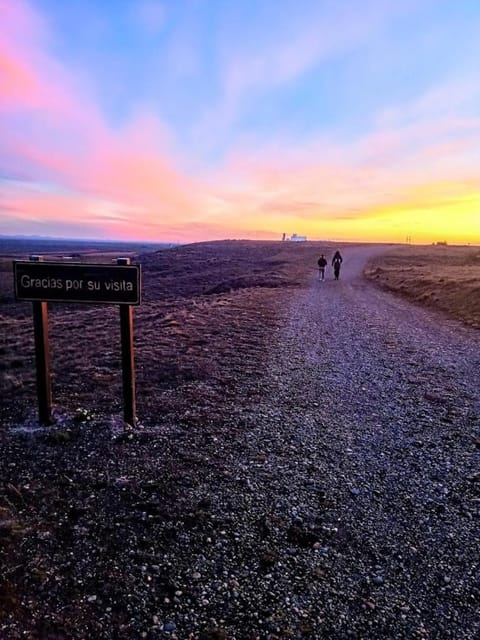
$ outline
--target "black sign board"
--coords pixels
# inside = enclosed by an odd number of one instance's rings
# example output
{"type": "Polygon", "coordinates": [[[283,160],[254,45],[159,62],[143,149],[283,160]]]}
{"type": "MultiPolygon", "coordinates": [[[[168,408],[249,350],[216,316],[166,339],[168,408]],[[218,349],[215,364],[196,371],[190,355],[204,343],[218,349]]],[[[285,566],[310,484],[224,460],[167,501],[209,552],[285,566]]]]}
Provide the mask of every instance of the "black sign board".
{"type": "Polygon", "coordinates": [[[70,264],[50,262],[14,261],[14,270],[15,294],[18,300],[52,302],[75,302],[100,304],[139,305],[141,296],[141,274],[139,265],[106,265],[78,263],[70,264]]]}

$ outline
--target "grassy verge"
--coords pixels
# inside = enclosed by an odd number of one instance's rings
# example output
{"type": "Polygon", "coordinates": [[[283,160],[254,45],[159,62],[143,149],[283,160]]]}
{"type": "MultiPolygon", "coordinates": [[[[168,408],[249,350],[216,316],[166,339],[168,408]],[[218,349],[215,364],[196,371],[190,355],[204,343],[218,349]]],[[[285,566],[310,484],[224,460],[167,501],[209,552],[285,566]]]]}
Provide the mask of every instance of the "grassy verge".
{"type": "MultiPolygon", "coordinates": [[[[181,412],[197,393],[203,398],[220,403],[227,393],[231,393],[240,379],[254,380],[264,369],[271,333],[281,321],[293,288],[303,285],[316,270],[316,261],[320,252],[331,252],[330,248],[319,243],[301,243],[227,241],[194,244],[143,255],[138,258],[143,268],[143,302],[135,311],[135,354],[137,373],[137,395],[139,416],[143,422],[157,422],[168,414],[181,412]]],[[[80,408],[95,408],[96,413],[120,415],[122,399],[118,310],[115,306],[50,304],[51,363],[54,403],[58,409],[73,413],[80,408]]],[[[11,258],[0,257],[0,422],[13,423],[27,420],[36,404],[34,353],[31,304],[14,300],[11,258]]],[[[107,261],[104,254],[96,253],[96,262],[107,261]]]]}
{"type": "Polygon", "coordinates": [[[412,300],[441,310],[473,327],[480,328],[480,248],[468,246],[414,246],[397,248],[387,254],[372,259],[367,266],[365,273],[368,278],[391,291],[398,293],[412,300]]]}

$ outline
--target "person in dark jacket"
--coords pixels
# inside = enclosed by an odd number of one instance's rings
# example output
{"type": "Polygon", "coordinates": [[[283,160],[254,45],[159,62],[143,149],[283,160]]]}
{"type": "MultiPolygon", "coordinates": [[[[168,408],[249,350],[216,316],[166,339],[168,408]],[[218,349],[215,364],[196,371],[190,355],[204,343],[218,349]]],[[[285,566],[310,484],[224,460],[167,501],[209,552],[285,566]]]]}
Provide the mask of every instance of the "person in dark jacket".
{"type": "Polygon", "coordinates": [[[327,261],[323,253],[320,257],[318,260],[319,275],[319,279],[323,281],[325,278],[325,268],[327,265],[327,261]]]}
{"type": "Polygon", "coordinates": [[[334,276],[337,281],[339,278],[341,265],[343,261],[343,259],[339,251],[337,250],[334,255],[332,261],[332,265],[334,269],[334,276]]]}

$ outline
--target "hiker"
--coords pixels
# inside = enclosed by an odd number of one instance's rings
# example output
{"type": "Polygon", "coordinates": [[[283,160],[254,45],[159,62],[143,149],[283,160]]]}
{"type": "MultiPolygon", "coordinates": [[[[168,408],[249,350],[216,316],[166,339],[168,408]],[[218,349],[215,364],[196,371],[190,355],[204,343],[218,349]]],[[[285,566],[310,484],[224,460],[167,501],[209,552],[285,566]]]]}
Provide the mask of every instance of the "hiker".
{"type": "Polygon", "coordinates": [[[332,265],[334,269],[334,273],[335,281],[339,279],[340,270],[343,259],[339,251],[337,250],[334,255],[332,261],[332,265]]]}
{"type": "Polygon", "coordinates": [[[327,261],[323,253],[321,255],[317,262],[319,270],[319,278],[322,282],[325,278],[325,268],[327,265],[327,261]]]}

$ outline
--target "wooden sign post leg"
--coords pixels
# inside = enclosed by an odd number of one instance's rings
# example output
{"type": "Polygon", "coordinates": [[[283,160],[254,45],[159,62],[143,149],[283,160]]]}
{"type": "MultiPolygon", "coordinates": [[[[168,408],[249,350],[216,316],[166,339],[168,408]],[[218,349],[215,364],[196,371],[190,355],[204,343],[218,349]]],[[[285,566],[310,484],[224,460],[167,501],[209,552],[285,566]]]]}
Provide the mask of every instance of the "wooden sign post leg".
{"type": "MultiPolygon", "coordinates": [[[[134,359],[133,330],[133,309],[131,305],[120,305],[120,323],[122,358],[123,388],[124,402],[124,419],[127,424],[135,426],[136,422],[135,372],[134,359]]],[[[130,265],[130,258],[117,258],[117,264],[130,265]]]]}
{"type": "Polygon", "coordinates": [[[35,341],[36,370],[37,390],[39,413],[39,423],[47,425],[52,423],[51,408],[52,410],[52,398],[50,368],[50,358],[48,328],[48,311],[46,302],[33,302],[34,337],[35,341]]]}
{"type": "MultiPolygon", "coordinates": [[[[39,412],[39,421],[41,424],[48,425],[52,423],[52,418],[51,414],[52,406],[52,397],[50,367],[50,354],[48,328],[48,308],[46,302],[32,302],[33,311],[34,333],[36,368],[36,374],[37,392],[39,412]]],[[[33,256],[29,259],[36,262],[43,261],[43,258],[39,256],[33,256]]]]}
{"type": "Polygon", "coordinates": [[[122,346],[122,360],[123,382],[124,406],[124,419],[126,423],[134,426],[136,422],[135,374],[134,363],[133,338],[133,310],[131,305],[121,305],[120,310],[121,340],[122,346]]]}

